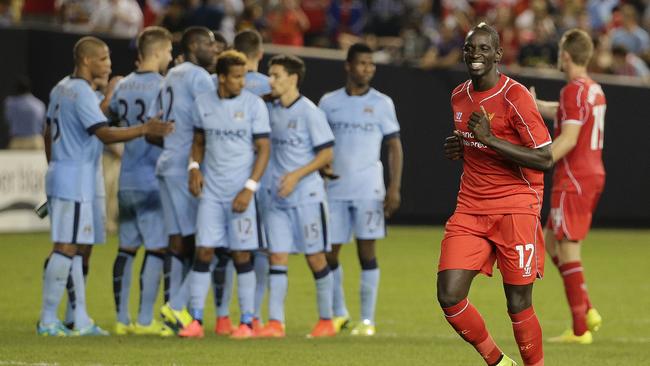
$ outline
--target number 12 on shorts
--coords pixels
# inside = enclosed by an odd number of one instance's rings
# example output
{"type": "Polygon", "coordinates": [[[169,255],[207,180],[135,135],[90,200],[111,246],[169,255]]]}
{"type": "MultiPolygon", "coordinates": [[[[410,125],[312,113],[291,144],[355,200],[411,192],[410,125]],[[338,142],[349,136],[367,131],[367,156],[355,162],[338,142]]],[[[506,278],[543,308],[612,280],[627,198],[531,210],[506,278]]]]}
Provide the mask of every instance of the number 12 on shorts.
{"type": "Polygon", "coordinates": [[[517,250],[519,257],[519,268],[524,269],[524,277],[527,277],[531,275],[531,265],[532,259],[534,255],[535,249],[535,244],[530,243],[523,245],[516,245],[515,248],[517,250]]]}

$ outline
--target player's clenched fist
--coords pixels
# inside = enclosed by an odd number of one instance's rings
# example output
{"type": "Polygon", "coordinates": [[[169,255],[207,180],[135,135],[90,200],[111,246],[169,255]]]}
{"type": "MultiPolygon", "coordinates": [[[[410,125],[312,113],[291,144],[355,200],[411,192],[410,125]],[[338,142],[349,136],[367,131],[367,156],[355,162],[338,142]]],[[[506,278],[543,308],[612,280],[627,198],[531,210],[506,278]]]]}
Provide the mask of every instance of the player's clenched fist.
{"type": "Polygon", "coordinates": [[[490,124],[490,120],[487,113],[481,105],[481,112],[476,111],[471,114],[468,124],[469,129],[477,140],[483,143],[486,143],[486,140],[492,135],[491,130],[490,124]]]}
{"type": "Polygon", "coordinates": [[[444,145],[444,153],[446,158],[452,160],[457,160],[463,158],[463,140],[462,135],[458,130],[454,131],[452,136],[446,137],[444,145]]]}
{"type": "Polygon", "coordinates": [[[198,168],[194,168],[189,171],[189,188],[190,192],[193,196],[198,197],[201,195],[203,184],[203,177],[201,172],[198,168]]]}
{"type": "Polygon", "coordinates": [[[148,120],[143,126],[144,135],[151,137],[162,137],[166,136],[171,133],[174,129],[174,124],[172,123],[164,122],[159,119],[160,115],[148,120]]]}
{"type": "Polygon", "coordinates": [[[232,206],[233,211],[237,213],[241,213],[245,212],[249,205],[254,193],[251,190],[244,188],[237,195],[233,201],[232,206]]]}

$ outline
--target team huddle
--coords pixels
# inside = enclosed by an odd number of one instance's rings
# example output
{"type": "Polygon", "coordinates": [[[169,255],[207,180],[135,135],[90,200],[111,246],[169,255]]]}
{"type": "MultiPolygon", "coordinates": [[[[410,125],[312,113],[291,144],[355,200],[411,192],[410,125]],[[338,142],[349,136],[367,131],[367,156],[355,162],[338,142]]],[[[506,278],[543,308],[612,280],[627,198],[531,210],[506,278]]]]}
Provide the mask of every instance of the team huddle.
{"type": "MultiPolygon", "coordinates": [[[[376,241],[386,236],[385,220],[399,208],[402,167],[400,128],[392,99],[369,86],[376,71],[370,47],[357,43],[349,49],[345,63],[346,86],[324,95],[317,106],[299,93],[306,71],[302,59],[283,54],[270,58],[268,77],[256,71],[263,54],[260,35],[250,30],[236,35],[233,48],[222,52],[211,30],[190,26],[181,37],[181,58],[170,70],[172,37],[164,28],[149,27],[137,37],[137,70],[125,77],[108,80],[111,70],[108,46],[96,37],[84,37],[74,46],[75,72],[58,83],[51,92],[45,138],[49,165],[46,184],[54,247],[45,264],[42,313],[36,329],[40,335],[109,335],[86,314],[85,282],[92,245],[104,242],[104,197],[100,155],[104,144],[125,142],[119,185],[119,250],[112,269],[117,318],[114,334],[141,334],[195,338],[204,337],[203,319],[208,292],[212,286],[216,312],[215,333],[241,339],[285,336],[285,300],[288,290],[288,255],[304,254],[315,281],[318,321],[307,337],[329,337],[349,328],[352,335],[374,336],[376,303],[380,274],[375,249],[376,241]],[[352,323],[343,294],[340,249],[355,236],[360,266],[360,321],[352,323]],[[128,312],[133,260],[140,245],[146,247],[140,278],[140,303],[135,323],[128,312]],[[229,314],[233,284],[236,279],[240,320],[234,327],[229,314]],[[164,304],[160,310],[161,320],[154,319],[154,307],[162,279],[164,283],[164,304]],[[68,310],[64,322],[57,317],[57,307],[68,289],[68,310]],[[389,183],[385,185],[380,150],[386,145],[389,183]],[[268,319],[264,321],[261,314],[268,291],[268,319]]],[[[580,261],[580,242],[586,235],[605,179],[601,156],[605,106],[603,90],[587,76],[585,66],[592,54],[591,41],[583,31],[569,30],[561,40],[559,62],[569,82],[560,95],[560,103],[540,101],[522,85],[496,70],[502,54],[497,31],[482,23],[468,33],[462,53],[471,78],[452,91],[454,133],[444,141],[446,158],[464,161],[456,211],[446,224],[438,271],[438,300],[450,325],[479,352],[488,365],[516,365],[493,341],[480,314],[466,298],[473,279],[479,273],[490,275],[496,261],[501,272],[514,334],[525,365],[543,366],[542,331],[532,306],[532,283],[544,273],[544,238],[540,219],[543,191],[543,172],[557,163],[546,240],[547,249],[563,275],[574,327],[553,341],[588,344],[603,320],[589,302],[580,261]],[[557,117],[554,142],[541,117],[557,117]]]]}

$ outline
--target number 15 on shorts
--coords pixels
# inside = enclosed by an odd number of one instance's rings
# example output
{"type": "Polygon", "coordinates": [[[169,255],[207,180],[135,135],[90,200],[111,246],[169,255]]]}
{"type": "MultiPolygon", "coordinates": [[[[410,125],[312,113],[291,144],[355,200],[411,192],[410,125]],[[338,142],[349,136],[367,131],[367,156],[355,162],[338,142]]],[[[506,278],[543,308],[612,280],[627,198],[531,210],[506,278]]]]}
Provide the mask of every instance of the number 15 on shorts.
{"type": "Polygon", "coordinates": [[[535,244],[530,243],[523,245],[516,245],[515,248],[517,250],[519,257],[519,268],[524,270],[523,277],[528,277],[532,275],[531,265],[535,250],[535,244]]]}

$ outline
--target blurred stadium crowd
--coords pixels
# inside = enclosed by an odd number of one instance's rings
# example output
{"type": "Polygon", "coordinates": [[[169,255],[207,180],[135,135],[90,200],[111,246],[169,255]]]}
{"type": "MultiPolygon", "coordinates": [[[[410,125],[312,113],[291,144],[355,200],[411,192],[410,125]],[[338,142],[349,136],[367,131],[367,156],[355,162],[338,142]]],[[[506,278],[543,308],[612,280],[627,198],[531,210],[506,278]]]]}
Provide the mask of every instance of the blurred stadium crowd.
{"type": "Polygon", "coordinates": [[[239,29],[255,28],[262,33],[266,41],[273,44],[347,49],[350,44],[362,39],[376,50],[376,61],[431,69],[452,67],[460,61],[463,37],[473,24],[483,21],[495,25],[500,33],[504,47],[504,64],[513,67],[521,66],[543,68],[554,67],[557,57],[557,39],[566,29],[578,27],[590,32],[596,43],[596,54],[589,69],[593,72],[632,76],[650,80],[650,35],[650,0],[622,1],[614,0],[240,0],[0,0],[0,25],[47,23],[67,31],[85,33],[106,33],[118,37],[134,37],[142,27],[155,24],[164,26],[177,35],[189,25],[202,25],[220,31],[229,41],[239,29]]]}

